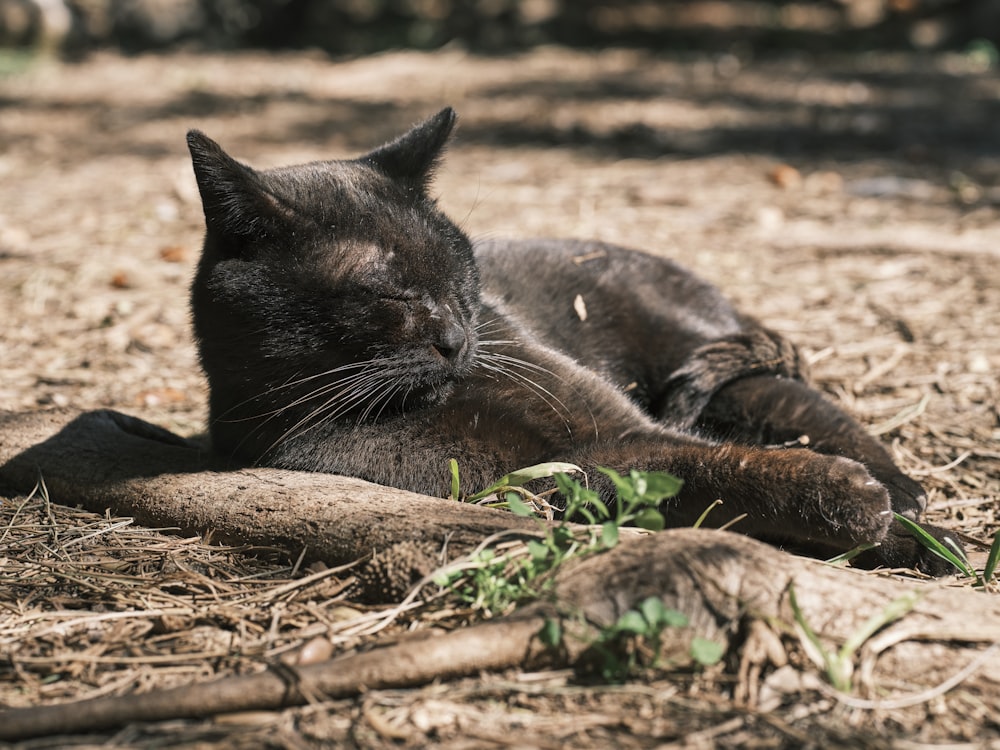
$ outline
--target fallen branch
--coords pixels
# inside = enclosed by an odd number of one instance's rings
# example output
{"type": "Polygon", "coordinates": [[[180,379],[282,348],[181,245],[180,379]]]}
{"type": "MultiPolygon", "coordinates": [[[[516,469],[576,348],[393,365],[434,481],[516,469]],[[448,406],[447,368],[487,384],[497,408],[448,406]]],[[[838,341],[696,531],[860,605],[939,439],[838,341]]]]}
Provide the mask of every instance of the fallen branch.
{"type": "MultiPolygon", "coordinates": [[[[840,646],[902,593],[920,592],[912,609],[867,640],[854,656],[855,691],[871,705],[907,705],[906,696],[937,693],[960,668],[979,660],[960,687],[993,712],[1000,709],[1000,654],[983,646],[1000,641],[1000,599],[973,590],[863,573],[793,558],[761,543],[726,532],[685,529],[625,540],[612,551],[582,559],[559,570],[551,598],[504,618],[438,636],[414,639],[323,663],[144,694],[0,713],[0,738],[11,739],[49,733],[93,730],[135,721],[206,716],[229,711],[283,707],[313,698],[353,695],[364,689],[413,686],[485,670],[550,663],[578,665],[585,659],[596,632],[651,595],[688,615],[690,625],[664,633],[663,655],[669,665],[688,666],[693,637],[710,638],[734,651],[746,635],[765,631],[787,648],[799,639],[788,592],[793,584],[801,617],[831,650],[840,646]],[[535,637],[547,618],[561,617],[568,633],[560,650],[545,650],[535,637]]],[[[224,471],[195,447],[142,422],[106,411],[82,415],[63,412],[0,417],[0,485],[26,493],[41,473],[54,501],[133,514],[145,523],[214,531],[227,538],[311,551],[309,556],[337,564],[408,540],[468,546],[503,528],[537,529],[537,524],[503,513],[383,488],[344,478],[269,470],[224,471]]],[[[766,648],[757,672],[782,661],[766,648]]]]}
{"type": "Polygon", "coordinates": [[[490,670],[543,665],[576,666],[589,658],[588,648],[600,627],[612,624],[638,602],[653,594],[690,617],[690,625],[663,633],[663,659],[679,668],[691,666],[690,645],[695,636],[710,638],[730,648],[750,622],[763,623],[780,636],[791,637],[794,620],[786,595],[793,580],[804,617],[833,645],[844,641],[874,612],[878,612],[903,588],[920,590],[924,596],[907,616],[881,632],[859,656],[861,664],[878,661],[877,669],[868,668],[865,689],[890,705],[892,696],[881,696],[882,680],[923,688],[946,680],[955,666],[980,658],[976,671],[966,676],[965,688],[978,694],[980,700],[995,701],[1000,652],[981,653],[981,646],[1000,640],[1000,602],[997,598],[931,583],[909,582],[839,569],[806,560],[791,568],[787,556],[758,542],[726,532],[675,530],[657,536],[637,537],[611,551],[571,565],[559,574],[552,600],[527,607],[511,616],[436,636],[413,638],[374,650],[303,667],[280,669],[145,694],[10,711],[0,714],[0,738],[9,740],[47,734],[93,731],[139,721],[205,717],[225,712],[283,708],[319,698],[347,697],[368,689],[410,687],[490,670]],[[560,617],[569,635],[562,650],[546,650],[536,637],[549,617],[560,617]]]}
{"type": "Polygon", "coordinates": [[[447,546],[455,556],[475,546],[485,537],[498,531],[518,529],[537,534],[538,524],[530,519],[519,519],[506,512],[402,491],[347,477],[270,469],[226,467],[196,445],[143,421],[112,411],[81,412],[63,410],[24,414],[0,414],[0,488],[27,494],[41,478],[53,502],[82,506],[94,512],[133,516],[138,523],[152,527],[175,527],[186,533],[204,534],[217,541],[280,547],[294,559],[304,551],[303,561],[321,560],[332,565],[351,562],[403,542],[418,543],[430,551],[447,546]]]}

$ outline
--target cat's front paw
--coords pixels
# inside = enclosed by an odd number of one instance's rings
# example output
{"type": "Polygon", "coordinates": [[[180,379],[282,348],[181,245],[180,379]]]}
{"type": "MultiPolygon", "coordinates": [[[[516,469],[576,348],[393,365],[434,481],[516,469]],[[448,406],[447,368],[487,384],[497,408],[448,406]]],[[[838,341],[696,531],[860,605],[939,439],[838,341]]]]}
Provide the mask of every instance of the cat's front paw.
{"type": "Polygon", "coordinates": [[[823,457],[826,463],[824,475],[816,484],[813,510],[830,532],[830,540],[843,542],[852,545],[863,542],[880,542],[886,537],[893,519],[889,492],[885,486],[873,477],[865,467],[856,461],[841,457],[823,457]]]}
{"type": "MultiPolygon", "coordinates": [[[[880,546],[857,557],[852,563],[858,567],[869,569],[881,567],[914,569],[936,577],[953,574],[957,571],[952,564],[931,551],[897,522],[893,524],[880,546]]],[[[922,525],[923,529],[947,547],[962,549],[962,545],[952,532],[935,526],[922,525]]]]}
{"type": "Polygon", "coordinates": [[[891,504],[893,511],[906,517],[915,522],[919,521],[927,505],[926,493],[920,484],[894,468],[890,473],[884,473],[876,470],[872,472],[886,487],[889,491],[891,504]]]}

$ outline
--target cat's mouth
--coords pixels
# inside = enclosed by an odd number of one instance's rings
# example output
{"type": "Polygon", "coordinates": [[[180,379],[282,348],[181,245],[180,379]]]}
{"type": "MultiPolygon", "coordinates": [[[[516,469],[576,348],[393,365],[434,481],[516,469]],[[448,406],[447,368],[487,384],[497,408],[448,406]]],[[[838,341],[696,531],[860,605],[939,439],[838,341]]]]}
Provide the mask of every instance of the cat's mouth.
{"type": "Polygon", "coordinates": [[[456,374],[468,370],[471,364],[471,359],[477,342],[475,334],[456,320],[452,320],[439,331],[432,341],[430,347],[431,355],[441,364],[453,370],[456,374]]]}
{"type": "Polygon", "coordinates": [[[442,338],[430,345],[421,358],[426,363],[419,384],[410,389],[405,399],[405,409],[439,405],[448,399],[454,391],[456,383],[473,369],[478,340],[460,327],[459,332],[446,339],[442,338]]]}

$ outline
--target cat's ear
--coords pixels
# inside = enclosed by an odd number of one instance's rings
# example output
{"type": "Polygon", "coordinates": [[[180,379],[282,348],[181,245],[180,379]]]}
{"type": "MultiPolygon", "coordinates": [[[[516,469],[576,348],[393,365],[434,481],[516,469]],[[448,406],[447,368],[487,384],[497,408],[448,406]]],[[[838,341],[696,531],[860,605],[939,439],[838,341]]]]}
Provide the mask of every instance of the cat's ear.
{"type": "Polygon", "coordinates": [[[388,176],[408,186],[423,190],[430,180],[456,122],[457,116],[453,109],[448,107],[421,123],[415,126],[403,135],[373,151],[360,160],[369,164],[388,176]]]}
{"type": "Polygon", "coordinates": [[[265,185],[257,172],[232,158],[214,141],[199,131],[193,130],[187,133],[187,141],[209,231],[221,236],[248,237],[259,234],[285,218],[290,211],[265,185]]]}

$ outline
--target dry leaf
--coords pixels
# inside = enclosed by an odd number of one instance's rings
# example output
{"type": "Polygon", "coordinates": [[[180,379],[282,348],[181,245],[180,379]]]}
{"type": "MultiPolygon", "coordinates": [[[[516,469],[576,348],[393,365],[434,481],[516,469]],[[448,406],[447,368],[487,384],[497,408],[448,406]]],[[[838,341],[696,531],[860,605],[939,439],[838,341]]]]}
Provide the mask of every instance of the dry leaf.
{"type": "Polygon", "coordinates": [[[798,188],[802,183],[802,177],[800,172],[795,168],[786,164],[780,164],[773,168],[769,174],[769,179],[776,185],[784,189],[789,189],[798,188]]]}
{"type": "Polygon", "coordinates": [[[190,256],[188,248],[181,246],[164,246],[159,251],[159,257],[166,262],[175,263],[181,263],[187,261],[190,256]]]}
{"type": "Polygon", "coordinates": [[[136,401],[139,405],[151,407],[167,404],[171,404],[180,403],[186,400],[186,395],[181,391],[173,388],[166,387],[144,390],[137,394],[136,401]]]}
{"type": "Polygon", "coordinates": [[[120,289],[126,289],[131,287],[131,283],[128,274],[124,271],[117,271],[112,276],[109,283],[113,288],[120,289]]]}

